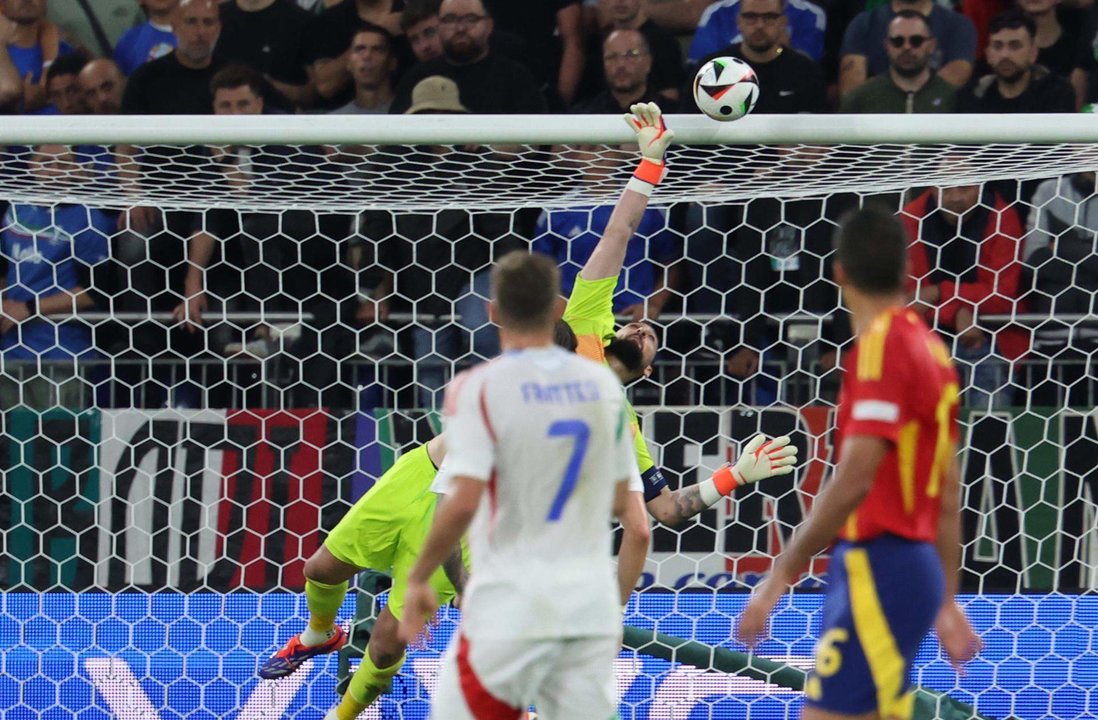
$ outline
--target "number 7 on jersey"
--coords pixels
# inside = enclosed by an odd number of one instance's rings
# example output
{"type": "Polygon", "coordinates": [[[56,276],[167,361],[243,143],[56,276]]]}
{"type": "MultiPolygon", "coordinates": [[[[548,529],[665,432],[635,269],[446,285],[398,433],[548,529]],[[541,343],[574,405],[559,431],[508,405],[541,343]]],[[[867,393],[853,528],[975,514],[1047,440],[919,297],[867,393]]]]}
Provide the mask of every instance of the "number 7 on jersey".
{"type": "Polygon", "coordinates": [[[561,485],[554,499],[546,521],[553,522],[559,521],[565,505],[575,488],[579,478],[590,437],[590,427],[585,421],[577,419],[559,420],[551,424],[548,430],[548,436],[552,438],[560,437],[573,438],[573,444],[572,453],[569,459],[561,485]]]}

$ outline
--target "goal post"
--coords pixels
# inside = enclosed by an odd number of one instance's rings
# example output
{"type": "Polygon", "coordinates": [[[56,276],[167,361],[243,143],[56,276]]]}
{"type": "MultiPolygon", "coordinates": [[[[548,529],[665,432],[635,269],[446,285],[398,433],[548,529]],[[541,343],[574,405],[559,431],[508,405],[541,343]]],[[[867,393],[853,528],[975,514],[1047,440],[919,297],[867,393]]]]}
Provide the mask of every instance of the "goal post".
{"type": "MultiPolygon", "coordinates": [[[[5,124],[5,141],[12,144],[68,143],[133,144],[329,144],[352,143],[409,145],[422,143],[453,144],[604,144],[627,143],[635,137],[616,115],[474,115],[452,114],[404,116],[366,115],[353,116],[268,114],[259,116],[237,115],[209,116],[69,116],[59,115],[7,117],[5,124]]],[[[1098,141],[1098,123],[1088,114],[1011,114],[1007,115],[951,114],[942,115],[892,114],[753,115],[735,122],[719,123],[698,115],[669,114],[664,116],[679,145],[794,144],[971,144],[1016,143],[1041,145],[1085,143],[1098,141]]]]}
{"type": "MultiPolygon", "coordinates": [[[[613,202],[622,187],[613,166],[628,163],[613,149],[632,142],[632,133],[617,116],[363,116],[265,115],[261,116],[58,116],[9,118],[4,122],[7,142],[27,146],[53,142],[79,146],[148,146],[158,171],[156,183],[126,182],[125,193],[63,173],[47,184],[28,176],[18,151],[5,162],[6,193],[12,198],[31,198],[47,189],[53,198],[117,207],[143,200],[166,210],[228,206],[258,210],[302,209],[353,212],[369,209],[456,207],[485,210],[613,202]],[[233,204],[200,173],[201,162],[189,153],[165,156],[154,149],[167,145],[213,147],[274,145],[299,149],[297,170],[312,176],[311,183],[292,183],[273,166],[253,168],[259,193],[234,193],[233,204]],[[452,145],[455,165],[475,167],[475,182],[462,183],[457,166],[433,186],[430,172],[392,174],[401,161],[397,147],[452,145]],[[490,159],[473,148],[494,148],[490,159]]],[[[668,159],[675,169],[652,199],[653,204],[742,201],[755,197],[804,197],[836,192],[874,193],[974,181],[1046,177],[1093,168],[1097,157],[1098,125],[1092,115],[1029,115],[994,116],[852,115],[750,116],[734,123],[718,123],[699,116],[667,116],[677,138],[668,159]]],[[[103,158],[101,172],[122,171],[103,158]]]]}
{"type": "MultiPolygon", "coordinates": [[[[0,162],[4,296],[29,312],[0,328],[0,620],[6,676],[0,674],[0,707],[76,717],[322,717],[354,655],[318,659],[284,682],[257,682],[257,666],[304,625],[303,565],[338,520],[400,456],[439,432],[438,393],[453,373],[493,355],[493,330],[484,314],[486,272],[498,254],[513,247],[551,254],[568,282],[590,252],[637,159],[631,130],[615,116],[363,116],[266,115],[249,117],[6,117],[0,162]]],[[[962,599],[986,645],[963,678],[956,676],[931,639],[920,649],[913,680],[928,691],[922,706],[1001,718],[1098,714],[1090,625],[1098,615],[1098,381],[1095,377],[1098,205],[1098,120],[1084,116],[753,116],[724,125],[700,116],[668,115],[675,136],[669,167],[628,255],[614,309],[622,320],[649,313],[662,338],[653,376],[628,388],[652,453],[674,489],[703,480],[754,434],[792,435],[803,460],[796,473],[745,489],[677,528],[655,528],[650,559],[626,617],[628,650],[617,661],[623,720],[790,717],[801,705],[796,679],[810,666],[828,560],[819,557],[774,618],[772,638],[749,660],[730,640],[735,617],[832,472],[837,350],[849,339],[830,267],[833,231],[845,211],[871,201],[889,203],[913,229],[913,241],[953,244],[919,282],[941,273],[988,288],[974,315],[989,344],[981,356],[942,327],[965,372],[962,448],[964,546],[962,599]],[[968,188],[971,200],[952,234],[936,225],[940,189],[968,188]],[[728,673],[748,664],[776,683],[728,673]],[[985,255],[985,239],[1009,250],[985,255]]],[[[372,717],[424,718],[442,650],[460,617],[447,609],[428,648],[416,650],[372,717]]],[[[348,598],[340,617],[367,630],[374,603],[348,598]]]]}

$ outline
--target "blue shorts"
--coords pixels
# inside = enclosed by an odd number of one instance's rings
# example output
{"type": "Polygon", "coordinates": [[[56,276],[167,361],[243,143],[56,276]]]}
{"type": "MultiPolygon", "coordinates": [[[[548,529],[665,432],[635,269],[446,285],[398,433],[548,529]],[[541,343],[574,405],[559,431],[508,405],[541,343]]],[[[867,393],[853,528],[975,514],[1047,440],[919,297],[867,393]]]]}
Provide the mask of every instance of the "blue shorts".
{"type": "Polygon", "coordinates": [[[820,637],[816,648],[814,668],[805,684],[806,704],[831,712],[852,715],[878,711],[882,717],[911,718],[914,700],[909,679],[912,662],[920,644],[932,626],[940,606],[944,590],[944,576],[935,546],[888,535],[863,543],[840,542],[832,555],[820,637]]]}

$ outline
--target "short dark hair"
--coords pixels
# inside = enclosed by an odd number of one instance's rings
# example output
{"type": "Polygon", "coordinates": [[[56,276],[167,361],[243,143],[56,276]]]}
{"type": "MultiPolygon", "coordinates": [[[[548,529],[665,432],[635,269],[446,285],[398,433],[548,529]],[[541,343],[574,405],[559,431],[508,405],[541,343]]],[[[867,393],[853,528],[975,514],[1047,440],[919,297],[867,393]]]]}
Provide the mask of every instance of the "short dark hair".
{"type": "Polygon", "coordinates": [[[514,251],[505,255],[496,262],[491,272],[492,297],[495,301],[501,325],[521,331],[536,330],[552,324],[554,307],[560,294],[560,272],[558,266],[545,254],[514,251]]]}
{"type": "Polygon", "coordinates": [[[578,340],[574,331],[570,325],[564,319],[560,319],[556,321],[554,329],[554,344],[571,352],[576,352],[578,345],[578,340]]]}
{"type": "Polygon", "coordinates": [[[262,98],[264,89],[264,81],[262,75],[250,67],[238,64],[226,66],[215,74],[210,82],[209,88],[211,96],[215,96],[218,90],[233,89],[246,86],[258,96],[262,98]]]}
{"type": "Polygon", "coordinates": [[[1015,8],[1003,12],[993,17],[988,26],[988,37],[1003,30],[1024,28],[1031,39],[1035,39],[1037,32],[1036,24],[1034,20],[1019,9],[1015,8]]]}
{"type": "Polygon", "coordinates": [[[904,8],[895,13],[890,23],[898,18],[907,19],[913,19],[921,21],[926,28],[929,36],[934,37],[934,31],[930,24],[927,16],[913,9],[904,8]]]}
{"type": "Polygon", "coordinates": [[[874,295],[890,295],[903,291],[906,281],[908,237],[903,225],[892,212],[880,207],[870,205],[849,213],[841,222],[837,233],[835,260],[841,265],[850,284],[859,290],[874,295]]]}
{"type": "Polygon", "coordinates": [[[66,55],[59,57],[51,63],[46,72],[46,78],[47,82],[57,77],[61,77],[69,75],[78,75],[83,68],[90,62],[90,58],[82,52],[73,52],[66,55]]]}
{"type": "Polygon", "coordinates": [[[441,4],[441,0],[407,0],[401,15],[400,22],[401,29],[406,32],[415,25],[431,17],[438,15],[441,4]]]}
{"type": "Polygon", "coordinates": [[[394,48],[395,40],[393,34],[383,27],[373,23],[363,22],[355,27],[352,37],[352,46],[355,37],[363,33],[372,33],[380,36],[384,38],[388,50],[391,54],[394,48]]]}

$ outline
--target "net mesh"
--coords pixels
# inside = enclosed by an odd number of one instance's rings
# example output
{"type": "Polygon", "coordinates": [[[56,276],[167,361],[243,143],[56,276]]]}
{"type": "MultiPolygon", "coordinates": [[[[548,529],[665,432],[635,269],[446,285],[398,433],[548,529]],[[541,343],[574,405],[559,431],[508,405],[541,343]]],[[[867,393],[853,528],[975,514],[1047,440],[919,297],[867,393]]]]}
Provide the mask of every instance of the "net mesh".
{"type": "MultiPolygon", "coordinates": [[[[1,162],[6,204],[0,239],[6,281],[0,343],[0,474],[0,625],[4,656],[0,708],[20,717],[320,717],[335,701],[336,682],[357,662],[353,652],[315,659],[285,681],[258,681],[257,666],[304,626],[303,565],[332,527],[394,461],[438,431],[438,394],[453,372],[494,354],[498,341],[484,314],[487,269],[502,252],[518,247],[552,254],[571,278],[593,248],[636,157],[627,146],[503,146],[487,143],[461,146],[210,146],[127,148],[59,145],[10,149],[1,162]]],[[[845,211],[870,201],[896,209],[917,235],[911,292],[934,287],[974,307],[975,328],[960,324],[945,298],[923,297],[963,371],[964,603],[986,647],[961,678],[951,671],[931,637],[920,649],[913,680],[992,717],[1073,717],[1098,712],[1095,695],[1098,561],[1098,421],[1095,373],[1098,200],[1091,171],[1098,163],[1094,144],[693,146],[674,149],[670,172],[630,246],[614,306],[621,320],[650,316],[662,335],[656,372],[629,389],[656,460],[674,489],[704,479],[755,433],[791,434],[805,461],[795,474],[744,490],[678,527],[655,529],[651,557],[625,622],[677,647],[680,640],[730,648],[733,617],[799,522],[831,470],[837,353],[850,332],[830,272],[832,232],[845,211]]],[[[738,675],[697,655],[624,652],[617,663],[623,718],[792,718],[803,702],[787,671],[810,667],[827,568],[825,556],[781,605],[759,656],[782,663],[784,674],[738,675]]],[[[421,719],[458,612],[448,610],[428,648],[414,651],[394,687],[366,717],[421,719]]],[[[365,629],[376,608],[371,595],[349,597],[340,619],[365,629]]],[[[957,711],[927,694],[920,717],[957,711]]]]}
{"type": "MultiPolygon", "coordinates": [[[[40,198],[118,208],[143,203],[164,209],[229,209],[277,212],[288,209],[358,212],[365,209],[434,211],[438,209],[507,210],[526,207],[553,208],[615,202],[631,170],[636,148],[600,145],[502,145],[482,144],[406,146],[347,144],[303,146],[212,145],[121,147],[86,145],[46,148],[54,158],[48,174],[41,172],[32,147],[23,147],[6,155],[0,170],[9,199],[30,202],[40,198]]],[[[937,143],[928,145],[699,145],[673,148],[667,156],[673,170],[652,201],[656,204],[742,201],[757,197],[803,197],[839,192],[874,193],[1002,179],[1047,177],[1092,169],[1098,161],[1094,143],[1031,145],[1014,143],[966,144],[937,143]]]]}

